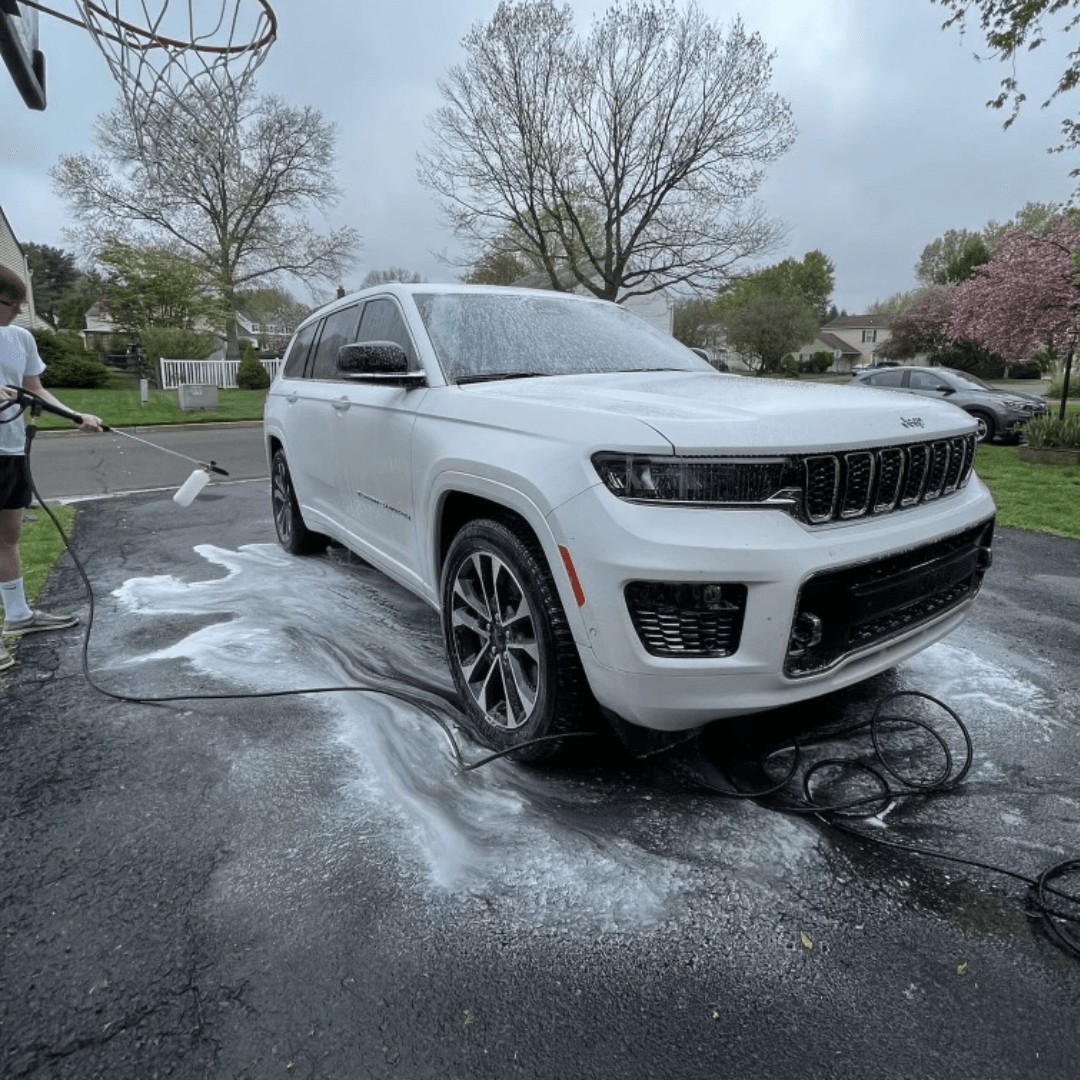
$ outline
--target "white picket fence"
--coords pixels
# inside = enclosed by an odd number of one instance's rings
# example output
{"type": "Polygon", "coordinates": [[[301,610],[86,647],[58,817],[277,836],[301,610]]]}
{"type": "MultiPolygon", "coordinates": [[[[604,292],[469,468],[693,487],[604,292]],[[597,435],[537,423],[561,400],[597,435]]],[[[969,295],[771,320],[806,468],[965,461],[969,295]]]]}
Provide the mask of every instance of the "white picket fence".
{"type": "MultiPolygon", "coordinates": [[[[214,385],[221,389],[237,389],[236,376],[240,361],[216,360],[191,360],[162,358],[160,362],[159,377],[159,386],[164,389],[174,389],[184,384],[214,385]]],[[[280,358],[260,360],[262,365],[273,379],[281,368],[282,362],[280,358]]]]}

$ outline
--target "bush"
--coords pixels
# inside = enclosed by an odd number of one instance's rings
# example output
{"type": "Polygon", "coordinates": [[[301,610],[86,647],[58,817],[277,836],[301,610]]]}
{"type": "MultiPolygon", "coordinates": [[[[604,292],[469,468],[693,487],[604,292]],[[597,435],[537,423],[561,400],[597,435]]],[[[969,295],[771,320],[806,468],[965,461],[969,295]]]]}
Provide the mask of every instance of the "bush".
{"type": "Polygon", "coordinates": [[[86,351],[79,336],[75,333],[34,330],[33,332],[39,354],[46,365],[46,370],[42,376],[42,385],[48,388],[67,388],[98,389],[107,385],[112,377],[109,369],[92,353],[86,351]]]}
{"type": "Polygon", "coordinates": [[[1043,373],[1043,368],[1041,364],[1035,360],[1019,361],[1007,367],[1006,373],[1006,377],[1010,379],[1037,379],[1041,377],[1043,373]]]}
{"type": "Polygon", "coordinates": [[[144,327],[138,334],[139,342],[143,350],[146,367],[156,373],[160,359],[181,359],[200,360],[208,358],[219,345],[219,338],[212,334],[205,332],[175,328],[159,327],[144,327]]]}
{"type": "Polygon", "coordinates": [[[1080,413],[1073,412],[1066,415],[1064,419],[1050,416],[1035,418],[1026,422],[1021,429],[1021,434],[1028,445],[1034,448],[1059,448],[1080,449],[1080,413]]]}
{"type": "Polygon", "coordinates": [[[241,358],[236,378],[238,389],[257,390],[268,388],[271,380],[268,372],[259,361],[255,350],[249,342],[243,341],[241,345],[241,358]]]}
{"type": "MultiPolygon", "coordinates": [[[[1070,376],[1070,381],[1068,399],[1080,398],[1080,372],[1073,371],[1070,376]]],[[[1057,380],[1050,385],[1045,395],[1048,399],[1060,401],[1062,395],[1063,385],[1063,380],[1057,380]]]]}

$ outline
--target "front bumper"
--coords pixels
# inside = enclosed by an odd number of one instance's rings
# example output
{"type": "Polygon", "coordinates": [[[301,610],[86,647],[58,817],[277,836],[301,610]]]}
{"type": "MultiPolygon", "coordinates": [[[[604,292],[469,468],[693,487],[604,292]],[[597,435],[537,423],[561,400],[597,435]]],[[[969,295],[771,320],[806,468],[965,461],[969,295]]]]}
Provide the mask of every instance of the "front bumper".
{"type": "Polygon", "coordinates": [[[1022,411],[1010,409],[998,415],[997,419],[1000,429],[1009,434],[1014,434],[1031,419],[1044,417],[1049,415],[1049,407],[1044,404],[1029,410],[1022,411]]]}
{"type": "MultiPolygon", "coordinates": [[[[931,504],[853,522],[817,527],[802,525],[781,511],[700,509],[635,505],[618,500],[600,485],[583,493],[551,514],[552,532],[570,553],[586,602],[578,607],[565,583],[560,583],[589,683],[599,703],[630,722],[662,730],[681,730],[720,718],[781,706],[823,694],[869,677],[908,658],[951,631],[963,620],[979,585],[957,591],[948,602],[890,626],[871,626],[867,637],[838,644],[833,632],[826,661],[801,667],[790,658],[792,628],[804,586],[837,581],[837,586],[862,597],[858,623],[866,629],[867,575],[859,569],[888,564],[903,569],[905,555],[991,522],[994,505],[983,484],[974,476],[961,492],[931,504]],[[737,650],[727,656],[685,658],[650,654],[633,626],[624,596],[629,583],[641,581],[746,585],[746,603],[737,650]]],[[[899,580],[880,596],[894,609],[909,601],[899,580]]],[[[921,584],[932,584],[936,570],[930,570],[921,584]]]]}

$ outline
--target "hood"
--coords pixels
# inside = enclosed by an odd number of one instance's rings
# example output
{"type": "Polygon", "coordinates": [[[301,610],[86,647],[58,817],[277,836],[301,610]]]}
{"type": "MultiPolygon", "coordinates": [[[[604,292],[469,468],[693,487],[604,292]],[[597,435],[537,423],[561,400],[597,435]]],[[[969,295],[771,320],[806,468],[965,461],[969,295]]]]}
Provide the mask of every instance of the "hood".
{"type": "Polygon", "coordinates": [[[958,407],[942,402],[884,390],[703,372],[666,371],[544,377],[473,384],[460,388],[464,393],[499,399],[510,413],[518,402],[530,413],[540,405],[565,413],[603,413],[606,419],[620,415],[647,425],[671,443],[676,452],[692,453],[727,452],[789,452],[921,441],[935,436],[960,434],[974,430],[974,421],[958,407]]]}
{"type": "Polygon", "coordinates": [[[1019,399],[1036,403],[1045,403],[1046,399],[1042,396],[1028,392],[997,387],[993,387],[989,390],[995,397],[1019,399]]]}

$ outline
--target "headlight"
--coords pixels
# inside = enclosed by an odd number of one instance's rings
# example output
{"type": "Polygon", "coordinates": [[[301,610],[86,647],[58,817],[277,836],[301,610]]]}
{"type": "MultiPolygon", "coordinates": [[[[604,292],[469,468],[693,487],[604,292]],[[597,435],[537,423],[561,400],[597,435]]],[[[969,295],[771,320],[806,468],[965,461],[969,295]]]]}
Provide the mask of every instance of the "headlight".
{"type": "Polygon", "coordinates": [[[1011,409],[1021,411],[1033,411],[1038,407],[1038,403],[1022,399],[1005,398],[1001,400],[1005,406],[1011,409]]]}
{"type": "Polygon", "coordinates": [[[752,506],[769,505],[788,510],[801,499],[801,470],[798,463],[788,458],[716,458],[655,456],[610,452],[594,454],[592,462],[607,489],[620,498],[635,501],[675,503],[700,506],[752,506]]]}

